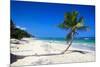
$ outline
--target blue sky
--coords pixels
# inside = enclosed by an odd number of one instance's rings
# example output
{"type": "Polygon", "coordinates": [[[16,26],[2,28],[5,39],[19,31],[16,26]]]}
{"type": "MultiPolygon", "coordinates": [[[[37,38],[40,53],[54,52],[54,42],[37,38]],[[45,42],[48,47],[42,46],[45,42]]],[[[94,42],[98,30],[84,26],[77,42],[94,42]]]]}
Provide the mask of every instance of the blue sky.
{"type": "Polygon", "coordinates": [[[65,37],[67,33],[67,31],[63,30],[59,28],[58,29],[58,24],[62,23],[64,19],[64,13],[66,12],[70,12],[75,10],[79,12],[79,16],[83,16],[84,18],[85,25],[90,27],[90,31],[78,31],[79,33],[80,34],[76,36],[79,37],[94,37],[95,35],[95,8],[94,6],[78,5],[64,4],[60,4],[52,3],[54,4],[48,3],[43,3],[35,2],[31,2],[15,1],[11,1],[11,17],[15,24],[19,27],[21,27],[25,29],[30,33],[37,37],[65,37]]]}

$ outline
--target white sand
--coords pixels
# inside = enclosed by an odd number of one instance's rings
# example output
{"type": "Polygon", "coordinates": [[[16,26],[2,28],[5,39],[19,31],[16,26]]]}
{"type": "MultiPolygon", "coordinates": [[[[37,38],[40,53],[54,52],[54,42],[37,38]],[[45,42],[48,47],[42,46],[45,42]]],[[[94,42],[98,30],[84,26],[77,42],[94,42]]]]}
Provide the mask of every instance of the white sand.
{"type": "Polygon", "coordinates": [[[53,54],[58,54],[62,52],[62,51],[66,49],[67,46],[64,44],[52,43],[40,40],[29,38],[24,38],[23,41],[20,41],[20,44],[11,44],[11,53],[15,55],[22,56],[26,56],[22,59],[19,59],[15,62],[11,64],[11,66],[15,66],[26,65],[33,65],[48,64],[53,64],[62,63],[66,63],[81,62],[90,62],[95,61],[95,52],[93,51],[80,49],[76,48],[70,47],[69,52],[68,50],[65,54],[55,55],[50,55],[53,54]],[[81,53],[82,52],[84,53],[81,53]]]}

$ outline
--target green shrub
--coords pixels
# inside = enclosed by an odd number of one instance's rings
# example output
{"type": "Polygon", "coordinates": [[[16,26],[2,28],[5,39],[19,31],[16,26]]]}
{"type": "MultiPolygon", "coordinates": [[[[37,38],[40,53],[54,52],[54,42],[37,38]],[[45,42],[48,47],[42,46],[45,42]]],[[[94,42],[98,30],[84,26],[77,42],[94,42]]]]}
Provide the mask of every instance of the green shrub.
{"type": "Polygon", "coordinates": [[[19,29],[21,28],[16,28],[16,27],[12,20],[10,21],[11,25],[10,23],[11,27],[10,28],[11,33],[10,36],[11,38],[20,39],[24,37],[34,37],[26,31],[24,30],[19,29]]]}

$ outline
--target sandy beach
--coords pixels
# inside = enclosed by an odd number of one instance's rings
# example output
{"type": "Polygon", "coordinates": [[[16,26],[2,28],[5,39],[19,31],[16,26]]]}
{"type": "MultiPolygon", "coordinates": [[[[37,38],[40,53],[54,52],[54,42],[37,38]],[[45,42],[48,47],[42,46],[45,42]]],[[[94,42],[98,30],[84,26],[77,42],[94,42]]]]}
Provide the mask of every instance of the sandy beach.
{"type": "Polygon", "coordinates": [[[67,45],[65,44],[61,44],[52,42],[42,41],[44,40],[39,40],[35,38],[24,38],[20,40],[12,39],[11,40],[11,54],[15,55],[17,60],[12,63],[11,66],[15,66],[28,65],[34,65],[47,64],[51,64],[66,63],[81,62],[91,62],[95,61],[95,51],[80,49],[81,48],[70,47],[70,48],[65,54],[61,54],[61,52],[62,52],[66,49],[67,45]],[[21,57],[23,58],[18,58],[21,57]]]}

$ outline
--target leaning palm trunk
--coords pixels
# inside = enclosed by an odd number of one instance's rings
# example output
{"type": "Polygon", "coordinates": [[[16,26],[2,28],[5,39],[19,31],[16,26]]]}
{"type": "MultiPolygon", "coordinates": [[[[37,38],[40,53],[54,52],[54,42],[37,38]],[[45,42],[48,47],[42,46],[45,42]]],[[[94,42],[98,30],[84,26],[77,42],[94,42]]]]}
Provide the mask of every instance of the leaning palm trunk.
{"type": "Polygon", "coordinates": [[[88,28],[88,27],[84,25],[84,20],[82,16],[80,17],[78,17],[78,12],[76,11],[72,11],[74,12],[66,12],[64,15],[64,21],[60,24],[59,25],[60,28],[66,30],[70,30],[69,34],[67,36],[67,41],[68,47],[61,53],[65,53],[69,48],[72,44],[73,38],[74,38],[74,34],[77,33],[77,30],[87,30],[88,28]]]}
{"type": "Polygon", "coordinates": [[[72,32],[71,35],[71,39],[68,43],[67,41],[68,46],[67,47],[62,53],[63,55],[67,50],[68,52],[69,47],[72,45],[74,34],[74,32],[72,32]]]}

